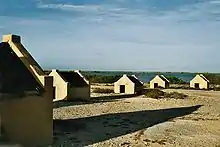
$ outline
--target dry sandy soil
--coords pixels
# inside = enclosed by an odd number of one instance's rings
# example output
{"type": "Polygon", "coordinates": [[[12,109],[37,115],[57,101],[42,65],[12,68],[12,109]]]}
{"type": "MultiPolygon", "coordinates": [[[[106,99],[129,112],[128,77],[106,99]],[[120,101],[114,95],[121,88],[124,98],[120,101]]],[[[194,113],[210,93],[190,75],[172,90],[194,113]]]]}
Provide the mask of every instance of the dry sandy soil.
{"type": "MultiPolygon", "coordinates": [[[[208,147],[220,147],[220,92],[213,91],[187,90],[180,90],[168,89],[164,92],[177,91],[188,95],[188,98],[184,99],[159,99],[145,98],[142,96],[126,98],[101,95],[99,98],[92,98],[95,100],[91,102],[71,102],[67,103],[61,102],[54,104],[54,147],[63,146],[67,147],[72,146],[92,146],[97,147],[108,146],[139,147],[150,146],[155,147],[160,146],[179,147],[177,146],[208,147]]],[[[97,96],[99,95],[93,93],[92,96],[97,96]]]]}

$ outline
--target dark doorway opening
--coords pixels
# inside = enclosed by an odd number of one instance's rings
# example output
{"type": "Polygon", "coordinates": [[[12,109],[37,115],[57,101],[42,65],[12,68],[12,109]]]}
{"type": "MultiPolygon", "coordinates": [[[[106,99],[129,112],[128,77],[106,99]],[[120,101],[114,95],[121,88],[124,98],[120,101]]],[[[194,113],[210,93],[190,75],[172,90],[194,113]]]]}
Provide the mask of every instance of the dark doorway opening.
{"type": "Polygon", "coordinates": [[[1,123],[0,132],[0,142],[4,143],[5,142],[9,141],[8,137],[7,137],[5,129],[3,125],[1,123]]]}
{"type": "Polygon", "coordinates": [[[56,93],[56,88],[54,86],[53,88],[53,99],[55,99],[56,94],[55,91],[56,93]]]}
{"type": "Polygon", "coordinates": [[[120,93],[125,93],[125,85],[120,85],[120,93]]]}
{"type": "Polygon", "coordinates": [[[198,89],[199,89],[199,83],[195,83],[195,88],[198,89]]]}
{"type": "Polygon", "coordinates": [[[165,84],[165,88],[169,88],[169,83],[166,82],[165,84]]]}
{"type": "Polygon", "coordinates": [[[154,88],[158,88],[158,83],[154,83],[154,88]]]}

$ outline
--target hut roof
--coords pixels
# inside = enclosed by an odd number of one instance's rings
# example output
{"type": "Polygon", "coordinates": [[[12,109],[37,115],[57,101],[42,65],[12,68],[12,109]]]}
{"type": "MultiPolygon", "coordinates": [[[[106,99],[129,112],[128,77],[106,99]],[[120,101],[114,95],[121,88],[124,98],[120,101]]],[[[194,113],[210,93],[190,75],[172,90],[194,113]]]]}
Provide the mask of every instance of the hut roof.
{"type": "Polygon", "coordinates": [[[34,91],[40,93],[44,91],[44,89],[42,86],[35,78],[32,74],[26,67],[21,60],[13,51],[10,46],[7,42],[3,42],[1,43],[0,44],[0,80],[1,84],[0,85],[0,92],[5,93],[18,93],[28,91],[34,91]]]}
{"type": "Polygon", "coordinates": [[[78,72],[72,71],[57,71],[59,74],[65,81],[70,83],[70,86],[75,87],[80,87],[87,86],[88,84],[85,80],[78,72]]]}

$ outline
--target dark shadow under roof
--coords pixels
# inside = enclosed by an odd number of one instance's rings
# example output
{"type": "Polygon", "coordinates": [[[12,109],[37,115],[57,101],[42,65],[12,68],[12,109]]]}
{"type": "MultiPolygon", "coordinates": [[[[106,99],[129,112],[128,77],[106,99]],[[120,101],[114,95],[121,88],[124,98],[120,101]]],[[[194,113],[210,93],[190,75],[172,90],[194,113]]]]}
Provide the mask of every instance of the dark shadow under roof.
{"type": "Polygon", "coordinates": [[[143,86],[143,83],[142,83],[137,79],[133,76],[127,76],[130,80],[138,86],[143,86]]]}
{"type": "Polygon", "coordinates": [[[3,42],[1,43],[0,44],[0,84],[1,82],[0,88],[0,92],[3,93],[10,93],[14,94],[19,93],[31,91],[34,91],[40,94],[40,93],[44,92],[44,88],[42,86],[34,77],[30,71],[29,73],[29,71],[20,59],[13,51],[8,43],[3,42]]]}
{"type": "Polygon", "coordinates": [[[87,82],[76,72],[72,71],[57,71],[66,82],[69,82],[71,87],[81,87],[88,86],[87,82]]]}
{"type": "Polygon", "coordinates": [[[49,75],[52,71],[53,70],[45,70],[43,71],[45,75],[49,75]]]}
{"type": "Polygon", "coordinates": [[[169,82],[164,76],[160,75],[158,75],[163,81],[168,82],[169,82]]]}

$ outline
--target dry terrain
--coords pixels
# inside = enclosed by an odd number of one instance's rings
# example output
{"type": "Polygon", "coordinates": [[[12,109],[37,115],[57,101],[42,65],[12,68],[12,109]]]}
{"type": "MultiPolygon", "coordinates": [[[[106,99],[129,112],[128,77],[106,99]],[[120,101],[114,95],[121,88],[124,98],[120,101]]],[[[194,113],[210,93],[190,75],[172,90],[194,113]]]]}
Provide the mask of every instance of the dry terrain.
{"type": "Polygon", "coordinates": [[[89,102],[56,102],[54,105],[54,147],[63,146],[67,147],[72,146],[92,146],[96,147],[109,146],[136,147],[153,146],[151,147],[163,146],[176,147],[181,146],[216,147],[220,147],[220,92],[215,91],[183,90],[168,89],[164,92],[177,91],[188,95],[188,98],[182,99],[154,99],[141,96],[134,97],[107,95],[96,94],[92,93],[93,101],[89,102]]]}

